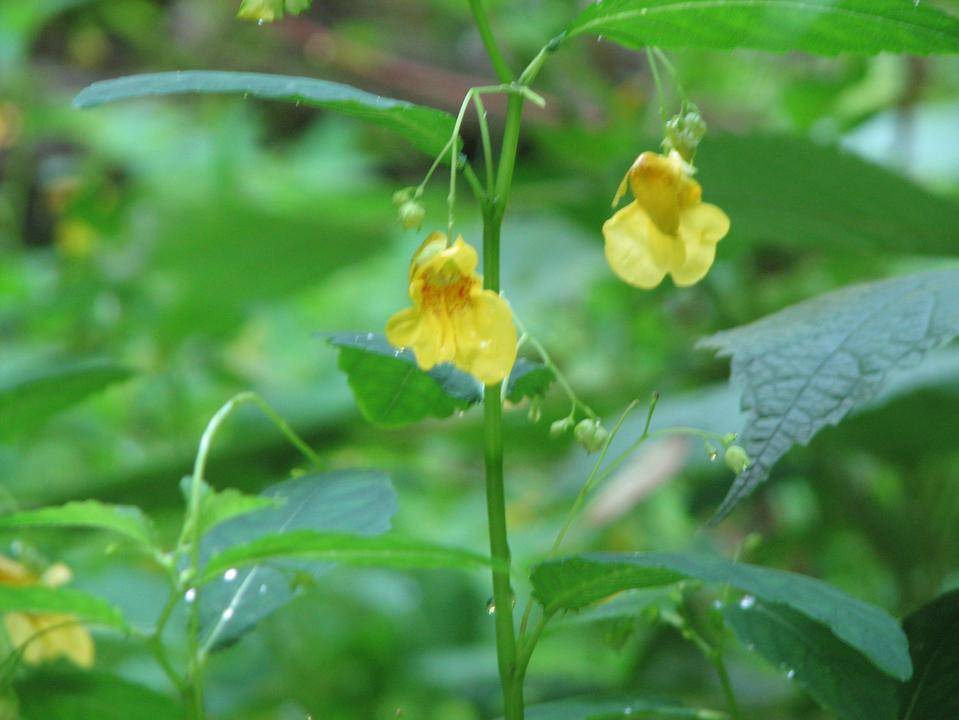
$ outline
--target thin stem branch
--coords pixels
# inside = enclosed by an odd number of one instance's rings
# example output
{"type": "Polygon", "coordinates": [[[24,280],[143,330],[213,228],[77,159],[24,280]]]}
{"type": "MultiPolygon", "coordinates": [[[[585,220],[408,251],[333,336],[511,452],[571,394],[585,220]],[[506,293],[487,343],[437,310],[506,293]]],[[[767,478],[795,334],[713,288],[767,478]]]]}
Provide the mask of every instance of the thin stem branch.
{"type": "Polygon", "coordinates": [[[486,189],[485,193],[487,196],[492,195],[494,188],[494,178],[495,168],[493,164],[493,157],[489,126],[485,107],[480,95],[475,95],[474,99],[480,131],[481,140],[484,158],[484,162],[486,181],[486,189]]]}
{"type": "Polygon", "coordinates": [[[655,56],[651,47],[646,47],[646,53],[648,62],[658,95],[659,107],[661,119],[664,129],[667,123],[667,116],[665,95],[655,56]]]}
{"type": "Polygon", "coordinates": [[[500,50],[493,34],[489,19],[481,0],[469,0],[470,5],[478,31],[496,74],[501,82],[508,83],[514,79],[513,73],[500,50]]]}

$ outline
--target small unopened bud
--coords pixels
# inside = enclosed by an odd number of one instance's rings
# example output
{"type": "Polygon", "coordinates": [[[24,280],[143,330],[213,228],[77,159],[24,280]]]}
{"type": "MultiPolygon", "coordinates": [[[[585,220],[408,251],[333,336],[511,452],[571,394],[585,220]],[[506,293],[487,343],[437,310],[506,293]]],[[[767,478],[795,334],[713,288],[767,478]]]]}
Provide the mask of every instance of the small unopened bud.
{"type": "Polygon", "coordinates": [[[734,432],[729,432],[723,436],[722,441],[724,447],[728,447],[734,443],[738,439],[738,434],[734,432]]]}
{"type": "Polygon", "coordinates": [[[426,211],[422,204],[414,200],[408,200],[401,205],[399,209],[399,219],[404,228],[408,230],[414,230],[419,229],[422,224],[426,211]]]}
{"type": "Polygon", "coordinates": [[[738,445],[732,445],[726,449],[724,456],[724,461],[726,465],[730,470],[738,475],[744,471],[750,465],[750,459],[744,448],[738,445]]]}
{"type": "Polygon", "coordinates": [[[574,431],[574,435],[577,441],[589,452],[594,452],[602,448],[608,437],[609,433],[601,424],[597,419],[588,418],[579,422],[576,426],[574,431]]]}
{"type": "Polygon", "coordinates": [[[573,419],[570,417],[566,417],[555,421],[550,425],[550,435],[554,438],[558,438],[567,433],[573,425],[573,419]]]}
{"type": "Polygon", "coordinates": [[[392,196],[392,203],[398,208],[407,202],[413,199],[414,197],[415,188],[411,187],[407,187],[396,191],[392,196]]]}
{"type": "Polygon", "coordinates": [[[699,144],[706,132],[706,124],[698,111],[694,109],[675,116],[666,122],[666,135],[663,143],[667,151],[675,150],[688,162],[692,162],[699,144]]]}
{"type": "Polygon", "coordinates": [[[541,418],[541,408],[539,402],[534,399],[530,404],[527,417],[531,423],[538,423],[541,418]]]}

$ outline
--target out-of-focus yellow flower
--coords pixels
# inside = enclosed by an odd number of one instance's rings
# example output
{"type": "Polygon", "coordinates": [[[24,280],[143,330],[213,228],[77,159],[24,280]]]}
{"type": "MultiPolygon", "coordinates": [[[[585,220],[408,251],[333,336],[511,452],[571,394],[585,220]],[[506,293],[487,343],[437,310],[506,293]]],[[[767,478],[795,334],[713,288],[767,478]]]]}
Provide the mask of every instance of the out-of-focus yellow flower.
{"type": "Polygon", "coordinates": [[[55,229],[55,243],[57,247],[66,257],[76,260],[81,260],[90,256],[97,242],[98,237],[95,229],[85,221],[73,219],[59,222],[55,229]]]}
{"type": "MultiPolygon", "coordinates": [[[[22,648],[24,661],[31,664],[40,664],[63,656],[82,668],[91,668],[94,662],[94,644],[90,635],[74,616],[65,614],[22,613],[15,612],[4,615],[4,625],[13,645],[18,648],[22,648]]],[[[68,567],[62,564],[52,565],[39,577],[21,564],[0,555],[0,585],[23,587],[38,585],[57,587],[68,582],[72,576],[68,567]]]]}
{"type": "Polygon", "coordinates": [[[411,347],[421,369],[429,369],[439,363],[451,362],[458,368],[473,375],[485,384],[494,384],[506,378],[515,362],[517,337],[511,311],[505,300],[496,293],[482,288],[482,278],[475,272],[478,262],[477,251],[460,237],[450,247],[445,233],[435,232],[429,235],[416,252],[411,263],[409,293],[413,306],[396,313],[387,323],[386,334],[391,344],[398,347],[411,347]]]}
{"type": "Polygon", "coordinates": [[[704,277],[714,261],[716,245],[728,232],[730,225],[729,219],[719,207],[701,201],[702,188],[691,176],[692,170],[674,150],[667,157],[650,151],[642,153],[626,174],[613,201],[614,208],[629,188],[636,200],[614,214],[603,226],[606,257],[614,272],[629,284],[645,289],[656,287],[668,272],[679,287],[692,285],[704,277]]]}

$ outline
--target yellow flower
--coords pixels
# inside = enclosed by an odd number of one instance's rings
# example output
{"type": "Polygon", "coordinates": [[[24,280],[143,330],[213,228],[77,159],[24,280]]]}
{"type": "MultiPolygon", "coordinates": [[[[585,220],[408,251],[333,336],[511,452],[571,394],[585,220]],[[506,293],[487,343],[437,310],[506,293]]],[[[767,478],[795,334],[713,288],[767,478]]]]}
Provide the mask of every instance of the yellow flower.
{"type": "MultiPolygon", "coordinates": [[[[94,661],[94,645],[90,634],[73,615],[64,614],[22,613],[17,612],[4,615],[4,625],[13,645],[23,649],[23,658],[27,663],[38,664],[64,657],[83,668],[91,668],[94,661]]],[[[56,564],[50,567],[39,577],[19,563],[0,555],[0,585],[23,587],[42,585],[49,587],[57,587],[66,583],[71,579],[71,572],[64,564],[56,564]]]]}
{"type": "Polygon", "coordinates": [[[411,348],[420,367],[427,370],[440,363],[451,362],[458,368],[473,375],[485,384],[495,384],[508,376],[516,357],[516,331],[509,305],[497,293],[482,288],[482,278],[475,272],[478,262],[476,250],[459,236],[451,247],[444,233],[434,232],[427,237],[415,254],[411,263],[409,293],[413,306],[396,313],[388,322],[385,335],[393,346],[411,348]]]}
{"type": "Polygon", "coordinates": [[[701,201],[702,188],[691,176],[691,169],[674,150],[667,156],[645,151],[640,155],[624,177],[613,202],[614,208],[629,187],[636,200],[614,214],[603,226],[606,258],[614,272],[629,284],[645,289],[655,288],[669,272],[677,286],[689,286],[703,278],[713,263],[717,244],[728,232],[730,225],[729,219],[719,207],[701,201]]]}

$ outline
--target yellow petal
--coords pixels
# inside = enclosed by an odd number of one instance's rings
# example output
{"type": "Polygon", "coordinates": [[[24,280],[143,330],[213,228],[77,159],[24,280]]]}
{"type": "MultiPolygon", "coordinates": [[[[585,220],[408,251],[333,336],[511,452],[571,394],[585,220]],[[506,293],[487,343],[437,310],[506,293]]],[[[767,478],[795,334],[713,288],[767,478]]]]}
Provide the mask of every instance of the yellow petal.
{"type": "Polygon", "coordinates": [[[69,583],[72,578],[72,572],[69,567],[62,563],[57,563],[47,568],[40,580],[41,583],[49,587],[57,587],[69,583]]]}
{"type": "Polygon", "coordinates": [[[659,232],[654,224],[638,203],[633,202],[619,211],[603,225],[606,258],[614,272],[629,284],[645,289],[656,287],[671,268],[675,266],[678,241],[659,232]]]}
{"type": "Polygon", "coordinates": [[[508,376],[515,362],[517,337],[511,310],[507,302],[492,290],[483,290],[473,295],[470,302],[452,315],[452,319],[457,348],[454,362],[457,367],[469,373],[487,385],[498,383],[508,376]]]}
{"type": "Polygon", "coordinates": [[[426,265],[438,254],[447,249],[447,234],[439,232],[431,232],[414,253],[410,268],[410,280],[412,281],[419,270],[426,265]]]}
{"type": "Polygon", "coordinates": [[[37,579],[35,575],[23,565],[0,554],[0,585],[23,586],[32,585],[37,583],[37,579]]]}
{"type": "Polygon", "coordinates": [[[422,312],[414,308],[408,308],[395,313],[389,320],[386,327],[386,337],[394,347],[407,347],[412,349],[418,364],[423,370],[428,370],[441,361],[442,332],[432,313],[422,312]]]}
{"type": "Polygon", "coordinates": [[[56,623],[59,627],[48,634],[49,642],[53,644],[57,656],[63,656],[82,668],[88,669],[93,666],[95,653],[93,640],[86,628],[70,616],[50,616],[56,619],[56,623]]]}
{"type": "Polygon", "coordinates": [[[706,275],[715,258],[717,242],[725,236],[730,226],[729,219],[721,209],[713,205],[702,203],[683,211],[680,222],[680,238],[685,250],[684,261],[670,271],[676,286],[688,286],[696,283],[706,275]]]}
{"type": "Polygon", "coordinates": [[[611,206],[615,209],[626,192],[629,186],[629,171],[624,176],[618,187],[615,195],[612,201],[611,206]]]}
{"type": "Polygon", "coordinates": [[[629,171],[629,183],[637,202],[646,212],[662,233],[674,236],[678,230],[680,206],[680,192],[683,187],[684,176],[681,163],[652,152],[644,152],[637,159],[629,171]]]}

